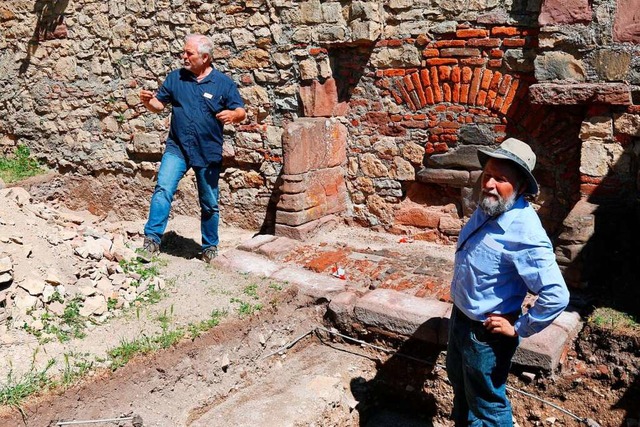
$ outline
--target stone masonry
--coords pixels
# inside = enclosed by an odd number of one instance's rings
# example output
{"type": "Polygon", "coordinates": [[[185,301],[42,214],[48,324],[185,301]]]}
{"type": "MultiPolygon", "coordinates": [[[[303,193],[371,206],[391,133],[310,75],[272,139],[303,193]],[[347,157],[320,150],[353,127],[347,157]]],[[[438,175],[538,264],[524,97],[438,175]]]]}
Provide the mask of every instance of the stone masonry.
{"type": "MultiPolygon", "coordinates": [[[[143,215],[168,127],[168,114],[150,115],[137,101],[140,87],[156,89],[170,69],[176,68],[184,34],[195,32],[209,34],[215,42],[214,64],[238,83],[249,112],[248,120],[225,131],[225,156],[221,187],[222,221],[302,236],[314,228],[290,230],[337,214],[354,223],[435,241],[454,241],[465,218],[475,207],[479,169],[474,151],[480,146],[495,146],[509,134],[529,142],[539,156],[535,173],[542,187],[537,210],[552,237],[565,233],[579,201],[597,204],[634,200],[638,189],[637,150],[639,132],[640,38],[637,27],[638,0],[511,2],[480,0],[470,2],[401,0],[375,2],[228,0],[212,3],[196,0],[113,1],[97,2],[89,0],[34,2],[17,0],[0,5],[0,111],[0,149],[7,154],[18,144],[26,144],[40,160],[59,171],[97,181],[73,193],[76,199],[91,193],[86,207],[98,214],[143,215]],[[330,167],[319,154],[338,149],[330,167]],[[312,151],[318,163],[298,163],[312,151]],[[134,209],[115,200],[141,200],[134,209]],[[318,126],[310,139],[304,128],[318,126]]],[[[197,213],[192,176],[181,185],[175,209],[182,213],[197,213]]],[[[564,253],[576,254],[576,247],[564,247],[564,253]]],[[[566,257],[567,266],[576,258],[566,257]]]]}

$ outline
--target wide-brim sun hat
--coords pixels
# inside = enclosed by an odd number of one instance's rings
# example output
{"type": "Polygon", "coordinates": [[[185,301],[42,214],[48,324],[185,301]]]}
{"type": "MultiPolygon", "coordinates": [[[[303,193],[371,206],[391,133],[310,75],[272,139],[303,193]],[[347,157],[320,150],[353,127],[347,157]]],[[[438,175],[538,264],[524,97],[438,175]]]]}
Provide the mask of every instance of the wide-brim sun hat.
{"type": "Polygon", "coordinates": [[[527,184],[524,194],[537,195],[539,191],[539,186],[535,178],[532,173],[536,163],[536,156],[530,146],[524,142],[515,138],[507,138],[497,149],[478,149],[477,154],[483,169],[489,158],[508,160],[513,162],[523,174],[526,178],[527,184]]]}

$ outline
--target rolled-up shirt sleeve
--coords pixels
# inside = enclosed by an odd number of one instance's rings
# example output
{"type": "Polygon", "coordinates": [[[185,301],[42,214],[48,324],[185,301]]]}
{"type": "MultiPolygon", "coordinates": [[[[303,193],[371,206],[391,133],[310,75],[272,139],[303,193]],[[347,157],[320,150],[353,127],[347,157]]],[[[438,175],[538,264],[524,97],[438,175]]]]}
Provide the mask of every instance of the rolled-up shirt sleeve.
{"type": "Polygon", "coordinates": [[[514,258],[515,267],[524,283],[530,292],[538,296],[534,305],[514,323],[514,327],[519,336],[528,337],[540,331],[553,322],[569,304],[569,292],[556,261],[551,245],[543,240],[539,244],[529,248],[514,258]]]}

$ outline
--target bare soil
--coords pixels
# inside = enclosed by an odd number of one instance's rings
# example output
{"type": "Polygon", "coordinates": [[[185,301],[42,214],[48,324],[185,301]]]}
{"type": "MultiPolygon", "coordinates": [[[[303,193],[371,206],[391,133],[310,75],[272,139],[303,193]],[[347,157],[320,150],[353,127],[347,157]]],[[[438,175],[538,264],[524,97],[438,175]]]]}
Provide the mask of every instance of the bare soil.
{"type": "MultiPolygon", "coordinates": [[[[0,354],[7,363],[0,367],[2,380],[10,369],[20,374],[32,366],[41,367],[52,357],[58,361],[53,374],[63,372],[63,355],[92,362],[94,369],[77,385],[31,397],[18,408],[5,407],[0,410],[0,426],[53,426],[62,421],[100,419],[139,415],[146,426],[431,426],[449,426],[452,394],[443,369],[443,348],[434,348],[407,337],[393,337],[375,330],[357,338],[394,352],[388,353],[323,332],[317,327],[331,327],[324,318],[327,306],[304,299],[293,286],[205,266],[198,258],[198,220],[178,215],[170,221],[168,238],[163,242],[162,275],[169,284],[166,296],[159,303],[128,311],[92,328],[87,337],[64,343],[40,343],[25,332],[2,328],[0,354]],[[138,357],[123,368],[113,371],[101,361],[107,350],[125,340],[160,332],[157,316],[170,314],[172,327],[182,327],[205,318],[215,309],[228,311],[221,324],[207,333],[151,355],[138,357]],[[250,316],[238,312],[238,300],[262,304],[263,308],[250,316]],[[246,286],[255,287],[259,300],[247,299],[246,286]]],[[[557,373],[524,373],[515,368],[508,385],[553,403],[576,417],[532,398],[510,391],[515,420],[519,426],[577,426],[586,424],[577,420],[590,418],[602,426],[634,427],[640,419],[640,336],[632,330],[621,333],[587,324],[557,373]]],[[[337,263],[369,288],[383,287],[446,300],[447,260],[451,246],[438,248],[419,243],[399,243],[399,237],[355,228],[341,227],[333,233],[320,236],[286,260],[327,274],[337,263]],[[394,274],[400,267],[412,270],[409,283],[394,274]],[[379,272],[361,254],[378,257],[379,272]],[[339,254],[333,263],[327,254],[339,254]],[[444,266],[430,270],[429,265],[444,266]]],[[[127,233],[134,244],[139,244],[142,221],[114,222],[112,218],[96,217],[87,212],[77,212],[90,222],[127,233]]],[[[23,223],[13,218],[15,235],[20,235],[25,246],[37,247],[39,237],[47,236],[46,224],[32,218],[23,223]]],[[[255,232],[222,226],[221,251],[229,250],[251,237],[255,232]]],[[[44,252],[36,259],[44,264],[30,267],[44,273],[53,263],[60,269],[73,255],[62,253],[62,260],[44,252]]],[[[61,210],[58,201],[42,196],[42,202],[61,210]]],[[[132,425],[129,420],[118,425],[132,425]]]]}

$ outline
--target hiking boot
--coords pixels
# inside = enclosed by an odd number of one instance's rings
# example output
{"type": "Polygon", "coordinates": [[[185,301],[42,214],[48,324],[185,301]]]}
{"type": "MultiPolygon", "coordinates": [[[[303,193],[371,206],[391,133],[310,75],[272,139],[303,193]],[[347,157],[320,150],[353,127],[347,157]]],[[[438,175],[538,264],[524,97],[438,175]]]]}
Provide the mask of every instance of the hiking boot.
{"type": "Polygon", "coordinates": [[[218,254],[218,250],[217,246],[212,246],[203,250],[202,257],[203,261],[208,264],[210,264],[218,254]]]}
{"type": "Polygon", "coordinates": [[[160,251],[160,245],[156,241],[149,237],[145,237],[144,240],[143,246],[137,250],[137,258],[142,262],[148,263],[152,261],[153,257],[157,255],[160,251]]]}

